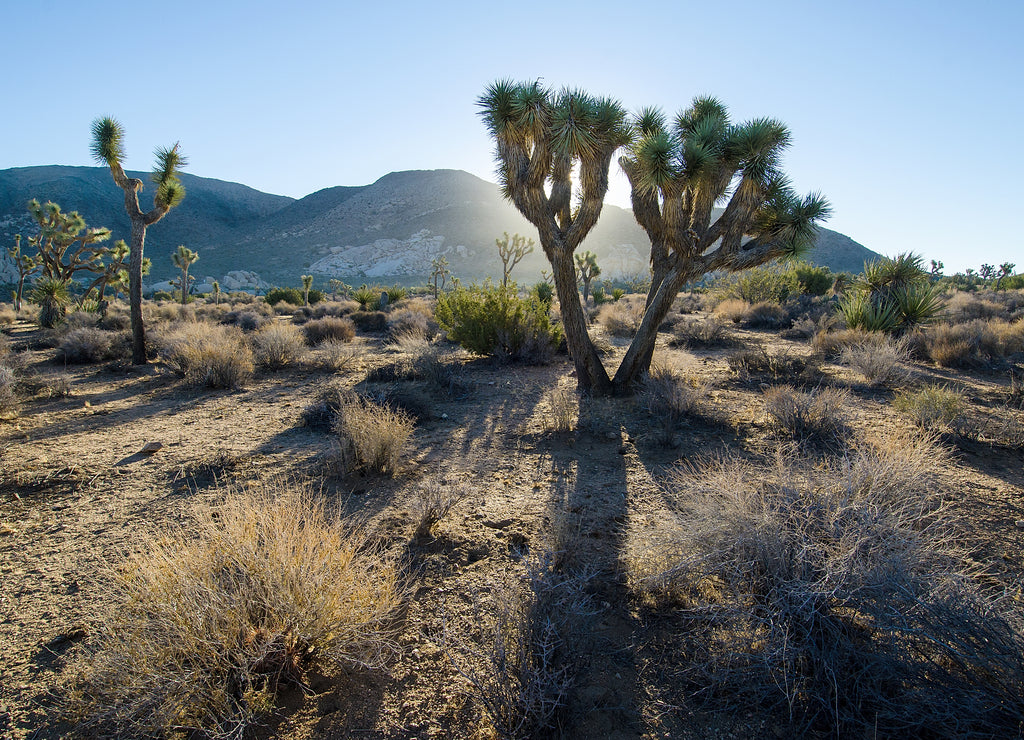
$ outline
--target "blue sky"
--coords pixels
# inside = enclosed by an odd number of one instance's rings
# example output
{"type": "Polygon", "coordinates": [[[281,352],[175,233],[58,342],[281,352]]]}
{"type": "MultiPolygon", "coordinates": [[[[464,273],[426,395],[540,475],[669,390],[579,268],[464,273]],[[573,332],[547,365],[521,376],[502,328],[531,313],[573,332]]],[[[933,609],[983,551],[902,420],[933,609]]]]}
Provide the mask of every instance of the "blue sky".
{"type": "MultiPolygon", "coordinates": [[[[193,174],[238,182],[266,191],[298,197],[332,185],[362,185],[394,170],[459,168],[494,181],[491,147],[473,102],[489,82],[505,77],[579,87],[618,99],[631,109],[657,104],[670,113],[686,106],[695,94],[712,93],[729,105],[735,120],[768,115],[787,121],[795,138],[785,164],[799,190],[819,189],[831,199],[835,213],[827,225],[884,254],[913,251],[944,262],[948,272],[1011,260],[1024,270],[1024,246],[1014,214],[1022,212],[1024,185],[1012,173],[1024,170],[1024,147],[1015,144],[1024,123],[1024,2],[851,2],[699,3],[682,2],[360,3],[182,2],[170,5],[134,2],[10,4],[1,13],[7,33],[0,49],[0,90],[6,111],[0,118],[0,168],[50,164],[89,165],[89,123],[100,115],[115,115],[126,127],[129,168],[150,169],[154,147],[180,141],[193,174]]],[[[628,188],[616,167],[609,202],[628,207],[628,188]]]]}

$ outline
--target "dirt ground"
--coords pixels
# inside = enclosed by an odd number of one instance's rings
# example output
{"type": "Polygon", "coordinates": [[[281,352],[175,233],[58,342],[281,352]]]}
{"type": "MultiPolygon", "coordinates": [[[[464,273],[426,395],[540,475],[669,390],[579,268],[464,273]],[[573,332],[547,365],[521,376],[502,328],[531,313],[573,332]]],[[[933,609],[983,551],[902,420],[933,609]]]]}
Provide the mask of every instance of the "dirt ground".
{"type": "MultiPolygon", "coordinates": [[[[17,418],[0,423],[0,737],[57,738],[69,730],[58,717],[68,662],[89,634],[91,616],[106,596],[91,589],[89,576],[103,559],[115,560],[127,550],[139,528],[184,519],[191,498],[216,493],[218,481],[241,482],[275,476],[311,479],[396,547],[407,542],[413,526],[408,493],[416,481],[436,474],[471,483],[475,493],[437,526],[431,540],[409,546],[410,595],[398,640],[401,649],[386,669],[308,678],[310,691],[285,694],[282,709],[260,734],[286,738],[452,738],[489,736],[483,713],[439,643],[443,631],[471,623],[481,600],[504,580],[519,577],[530,554],[550,548],[556,533],[569,527],[575,535],[576,557],[592,569],[587,592],[594,606],[578,677],[563,724],[564,735],[581,738],[754,737],[767,730],[750,711],[727,719],[695,717],[664,700],[665,670],[657,633],[663,627],[630,596],[622,562],[626,534],[658,518],[664,477],[676,464],[729,450],[769,457],[780,441],[768,427],[761,399],[763,388],[786,378],[740,377],[726,363],[739,349],[687,350],[660,347],[658,353],[712,384],[710,399],[717,420],[685,420],[666,446],[657,422],[633,399],[583,399],[573,432],[551,431],[548,392],[560,386],[575,388],[571,365],[563,357],[548,367],[505,365],[461,355],[463,389],[451,396],[435,395],[428,417],[419,421],[400,473],[392,479],[326,477],[323,461],[332,454],[331,436],[301,425],[300,414],[329,374],[311,367],[261,373],[242,391],[192,389],[158,363],[138,370],[119,363],[62,367],[53,362],[54,350],[37,347],[34,327],[20,322],[9,331],[13,345],[23,345],[29,371],[70,375],[70,396],[26,401],[17,418]],[[138,454],[153,441],[163,445],[154,455],[138,454]]],[[[941,472],[954,507],[970,519],[971,554],[1017,582],[1024,571],[1024,454],[1018,447],[946,434],[953,462],[941,472]]],[[[957,374],[913,364],[915,376],[962,387],[975,418],[1024,413],[1004,406],[1006,374],[957,374]]],[[[909,426],[890,408],[891,391],[863,386],[847,369],[826,364],[825,380],[851,388],[853,425],[862,431],[909,426]]],[[[376,336],[359,336],[366,349],[360,366],[341,374],[353,384],[397,353],[376,336]]],[[[810,351],[807,342],[782,340],[774,333],[737,331],[743,342],[805,356],[810,351]]],[[[615,339],[610,365],[624,349],[615,339]]]]}

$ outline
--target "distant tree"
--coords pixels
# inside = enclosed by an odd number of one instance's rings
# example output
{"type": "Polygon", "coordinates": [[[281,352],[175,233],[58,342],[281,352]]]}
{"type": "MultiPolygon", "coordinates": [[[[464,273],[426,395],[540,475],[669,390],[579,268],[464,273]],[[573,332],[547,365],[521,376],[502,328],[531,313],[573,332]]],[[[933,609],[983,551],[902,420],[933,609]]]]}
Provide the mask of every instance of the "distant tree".
{"type": "Polygon", "coordinates": [[[17,233],[14,237],[15,244],[13,248],[8,248],[8,254],[14,262],[19,274],[18,282],[16,291],[14,295],[14,309],[19,312],[21,311],[23,299],[24,285],[27,278],[39,270],[41,264],[36,257],[21,254],[21,235],[17,233]]]}
{"type": "Polygon", "coordinates": [[[332,300],[338,300],[339,294],[346,298],[347,298],[352,288],[340,280],[331,278],[329,281],[329,285],[331,292],[332,300]]]}
{"type": "Polygon", "coordinates": [[[198,253],[180,244],[172,255],[172,263],[182,272],[176,284],[180,289],[180,299],[182,305],[186,305],[190,280],[189,269],[199,258],[198,253]]]}
{"type": "Polygon", "coordinates": [[[28,244],[36,249],[42,277],[69,283],[80,272],[102,273],[105,269],[103,259],[112,251],[102,244],[110,238],[112,232],[107,228],[88,228],[84,218],[76,212],[64,213],[56,203],[50,202],[40,205],[38,200],[33,199],[28,202],[28,211],[39,226],[39,234],[28,239],[28,244]]]}
{"type": "Polygon", "coordinates": [[[220,285],[218,281],[214,280],[211,284],[215,305],[219,305],[219,302],[221,294],[221,289],[220,285]]]}
{"type": "Polygon", "coordinates": [[[590,286],[593,279],[601,274],[601,270],[597,263],[597,258],[596,254],[588,250],[575,255],[577,278],[583,289],[583,302],[586,303],[590,292],[590,286]]]}
{"type": "Polygon", "coordinates": [[[309,306],[309,296],[313,283],[313,275],[301,275],[300,277],[303,288],[303,305],[307,307],[309,306]]]}
{"type": "Polygon", "coordinates": [[[996,275],[996,268],[990,264],[982,264],[979,271],[979,274],[983,280],[988,281],[992,280],[996,275]]]}
{"type": "Polygon", "coordinates": [[[502,287],[507,287],[512,269],[525,257],[534,251],[534,241],[516,233],[510,237],[508,232],[503,232],[503,237],[495,240],[499,256],[503,266],[502,287]]]}
{"type": "Polygon", "coordinates": [[[659,110],[645,109],[631,122],[618,102],[569,89],[555,94],[537,83],[498,82],[492,83],[478,101],[486,126],[495,142],[503,193],[538,230],[540,243],[552,267],[569,352],[575,365],[579,390],[600,394],[629,392],[650,366],[659,327],[682,286],[714,270],[739,271],[778,258],[800,253],[814,243],[817,222],[827,217],[831,208],[821,195],[796,196],[779,166],[782,152],[790,143],[790,134],[784,123],[762,118],[738,125],[731,124],[725,107],[713,98],[698,98],[669,125],[659,110]],[[613,155],[625,145],[627,154],[618,160],[631,183],[633,214],[651,239],[652,282],[642,321],[613,379],[609,379],[591,339],[576,286],[573,254],[598,221],[608,187],[608,173],[613,155]],[[713,221],[715,204],[728,200],[722,215],[713,221]],[[573,177],[579,180],[579,194],[573,198],[573,177]]]}
{"type": "Polygon", "coordinates": [[[447,280],[450,275],[449,264],[446,257],[440,256],[433,259],[431,263],[431,281],[435,300],[439,297],[440,291],[444,290],[447,280]]]}
{"type": "Polygon", "coordinates": [[[145,213],[140,209],[138,194],[143,188],[142,180],[127,177],[122,165],[124,158],[124,130],[120,123],[109,116],[93,121],[91,150],[95,158],[109,167],[115,183],[123,190],[125,206],[131,223],[129,274],[129,294],[132,337],[132,364],[142,365],[147,363],[145,335],[141,306],[142,296],[143,252],[147,228],[160,220],[173,208],[181,203],[185,195],[185,190],[178,177],[179,168],[186,163],[177,143],[169,148],[157,148],[156,163],[152,179],[156,187],[153,208],[145,213]]]}
{"type": "Polygon", "coordinates": [[[943,262],[932,259],[930,262],[931,266],[930,273],[933,280],[941,277],[944,266],[943,262]]]}
{"type": "Polygon", "coordinates": [[[998,278],[995,289],[999,290],[1004,279],[1011,276],[1015,267],[1015,263],[1005,262],[1000,265],[999,270],[998,278]]]}

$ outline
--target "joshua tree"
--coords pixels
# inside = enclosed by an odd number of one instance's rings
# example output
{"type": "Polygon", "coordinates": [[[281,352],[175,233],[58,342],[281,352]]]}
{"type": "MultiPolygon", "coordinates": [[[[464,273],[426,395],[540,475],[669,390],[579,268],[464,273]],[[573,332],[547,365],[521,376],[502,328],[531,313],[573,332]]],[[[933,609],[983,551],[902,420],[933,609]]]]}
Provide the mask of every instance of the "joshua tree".
{"type": "Polygon", "coordinates": [[[587,250],[582,253],[576,254],[575,258],[578,280],[582,284],[583,292],[583,302],[586,303],[590,292],[590,286],[593,279],[601,274],[601,270],[597,263],[597,256],[592,252],[587,250]]]}
{"type": "Polygon", "coordinates": [[[313,275],[301,275],[300,277],[303,288],[304,306],[309,307],[309,293],[313,284],[313,275]]]}
{"type": "Polygon", "coordinates": [[[177,176],[179,170],[186,162],[176,142],[172,147],[156,149],[156,163],[152,179],[156,187],[153,208],[145,213],[140,209],[138,194],[143,188],[142,180],[128,177],[122,167],[124,156],[124,130],[120,123],[109,116],[93,121],[91,150],[95,158],[109,166],[115,183],[123,190],[125,206],[131,225],[129,273],[129,291],[132,338],[133,364],[142,365],[146,363],[145,333],[141,309],[143,252],[147,227],[159,221],[173,208],[180,204],[185,195],[185,190],[177,176]]]}
{"type": "Polygon", "coordinates": [[[555,95],[538,84],[500,81],[489,86],[479,102],[487,128],[494,139],[504,193],[538,229],[542,248],[552,265],[569,350],[576,367],[579,389],[595,393],[628,392],[650,365],[658,328],[682,286],[712,271],[737,271],[800,252],[814,242],[817,222],[830,213],[828,202],[819,194],[798,197],[779,168],[780,155],[790,142],[789,130],[780,122],[765,118],[738,125],[730,123],[725,107],[714,98],[698,98],[669,125],[660,111],[646,108],[631,123],[617,102],[570,90],[555,95]],[[628,144],[627,153],[618,160],[631,183],[634,215],[651,239],[652,280],[645,316],[614,378],[610,380],[587,333],[585,316],[577,294],[572,254],[597,222],[608,186],[608,172],[614,152],[628,144]],[[573,206],[572,173],[578,168],[581,193],[573,206]],[[728,204],[716,221],[714,205],[728,197],[728,204]]]}
{"type": "Polygon", "coordinates": [[[930,262],[931,266],[930,273],[933,280],[938,278],[942,276],[942,272],[944,268],[944,262],[932,259],[930,262]]]}
{"type": "Polygon", "coordinates": [[[1015,268],[1015,263],[1005,262],[1000,265],[998,277],[995,289],[999,291],[1003,279],[1012,275],[1015,268]]]}
{"type": "Polygon", "coordinates": [[[523,258],[534,251],[534,241],[516,233],[510,237],[507,232],[503,232],[503,238],[495,240],[499,256],[502,262],[503,268],[502,287],[506,287],[512,270],[523,258]]]}
{"type": "Polygon", "coordinates": [[[17,233],[14,237],[15,244],[13,248],[8,248],[8,253],[18,269],[19,277],[16,292],[14,296],[14,310],[20,312],[22,307],[24,286],[25,281],[27,277],[35,273],[40,268],[40,263],[37,258],[21,254],[21,235],[17,233]]]}
{"type": "Polygon", "coordinates": [[[214,299],[215,305],[219,305],[221,291],[219,282],[215,280],[211,283],[214,299]]]}
{"type": "Polygon", "coordinates": [[[189,270],[191,265],[198,261],[199,257],[197,253],[183,245],[179,245],[176,250],[172,255],[172,260],[175,266],[182,271],[179,280],[179,286],[181,289],[181,304],[186,306],[188,293],[189,279],[189,270]]]}
{"type": "Polygon", "coordinates": [[[431,265],[431,279],[435,301],[439,296],[439,292],[444,289],[447,279],[450,274],[448,267],[449,263],[446,257],[441,256],[432,260],[431,265]]]}
{"type": "Polygon", "coordinates": [[[979,271],[980,276],[984,280],[989,281],[995,278],[996,274],[996,269],[993,265],[989,264],[982,264],[979,271]]]}
{"type": "Polygon", "coordinates": [[[56,203],[47,202],[42,206],[34,199],[28,202],[28,211],[39,226],[39,234],[29,238],[28,244],[37,250],[36,259],[40,265],[42,277],[69,283],[79,271],[101,273],[105,271],[103,260],[112,250],[101,244],[110,238],[111,232],[109,228],[88,228],[84,219],[76,212],[64,213],[56,203]]]}

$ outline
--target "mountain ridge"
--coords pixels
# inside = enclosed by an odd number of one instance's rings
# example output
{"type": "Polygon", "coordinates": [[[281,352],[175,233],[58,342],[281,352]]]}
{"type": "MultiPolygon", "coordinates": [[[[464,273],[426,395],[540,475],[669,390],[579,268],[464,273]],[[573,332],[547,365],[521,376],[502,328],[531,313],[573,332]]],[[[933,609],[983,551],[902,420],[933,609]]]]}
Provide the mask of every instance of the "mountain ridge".
{"type": "MultiPolygon", "coordinates": [[[[335,276],[350,282],[422,282],[429,273],[431,260],[446,256],[454,274],[468,280],[502,274],[493,240],[505,231],[536,238],[536,231],[500,193],[498,186],[459,169],[392,171],[369,185],[328,187],[299,198],[269,194],[238,183],[186,174],[181,175],[187,192],[184,202],[147,231],[146,254],[153,259],[152,283],[177,274],[169,256],[180,243],[201,254],[193,274],[216,277],[240,270],[258,273],[265,284],[298,284],[300,274],[312,273],[320,284],[335,276]]],[[[90,225],[111,227],[114,239],[129,237],[129,223],[123,208],[123,196],[106,168],[49,165],[0,170],[0,245],[12,246],[14,233],[33,234],[37,228],[24,206],[30,198],[55,201],[66,211],[78,210],[90,225]]],[[[650,243],[629,210],[606,204],[599,222],[582,246],[596,252],[606,277],[646,271],[650,243]]],[[[847,236],[824,228],[808,258],[835,270],[859,272],[864,261],[879,256],[847,236]]],[[[547,265],[539,248],[516,268],[519,280],[532,281],[547,265]]],[[[147,184],[139,199],[145,208],[154,191],[148,173],[130,172],[147,184]]],[[[4,250],[0,250],[0,282],[8,281],[13,267],[4,250]]]]}

